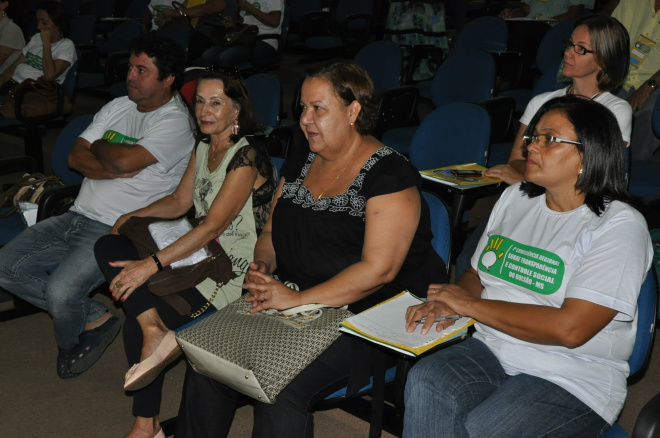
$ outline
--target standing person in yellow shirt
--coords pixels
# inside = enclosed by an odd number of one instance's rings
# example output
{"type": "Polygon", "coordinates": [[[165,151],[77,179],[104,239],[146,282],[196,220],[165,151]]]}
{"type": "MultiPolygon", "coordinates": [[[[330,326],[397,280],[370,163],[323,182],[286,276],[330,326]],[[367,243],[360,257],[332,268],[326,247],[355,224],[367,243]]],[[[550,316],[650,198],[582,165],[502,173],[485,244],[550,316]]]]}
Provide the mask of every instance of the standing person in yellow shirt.
{"type": "Polygon", "coordinates": [[[660,30],[660,0],[613,0],[606,7],[611,8],[616,7],[613,11],[612,16],[621,22],[628,31],[630,38],[630,68],[628,76],[618,96],[627,99],[633,110],[634,116],[633,129],[631,143],[633,159],[645,160],[650,158],[657,148],[660,142],[654,135],[651,124],[651,116],[656,102],[660,94],[657,89],[660,83],[660,30]]]}

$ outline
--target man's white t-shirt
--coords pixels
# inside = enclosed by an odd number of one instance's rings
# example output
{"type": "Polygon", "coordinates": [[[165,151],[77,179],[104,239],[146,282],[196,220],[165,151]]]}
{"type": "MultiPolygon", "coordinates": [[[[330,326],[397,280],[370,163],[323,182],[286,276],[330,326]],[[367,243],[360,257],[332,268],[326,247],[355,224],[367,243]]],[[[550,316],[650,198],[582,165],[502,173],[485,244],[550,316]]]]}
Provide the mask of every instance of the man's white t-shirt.
{"type": "MultiPolygon", "coordinates": [[[[630,145],[632,125],[632,108],[628,102],[608,92],[604,92],[593,99],[595,101],[607,107],[614,115],[618,122],[624,142],[630,145]]],[[[520,120],[520,123],[528,126],[533,117],[543,104],[551,99],[558,97],[565,96],[569,87],[554,91],[543,93],[536,96],[529,102],[520,120]]]]}
{"type": "Polygon", "coordinates": [[[567,297],[589,301],[615,310],[619,313],[607,326],[582,346],[571,349],[562,346],[542,345],[520,340],[483,324],[477,324],[475,337],[483,341],[497,357],[508,375],[525,374],[536,376],[555,383],[577,397],[610,424],[615,421],[625,401],[629,369],[627,361],[633,350],[637,324],[637,300],[641,285],[652,262],[652,248],[646,223],[641,213],[624,203],[613,200],[599,217],[585,205],[569,212],[558,212],[547,208],[545,194],[531,199],[519,190],[520,184],[515,184],[507,189],[496,204],[471,262],[478,272],[484,288],[481,298],[559,308],[567,297]]]}
{"type": "Polygon", "coordinates": [[[138,144],[150,152],[159,161],[147,167],[131,178],[100,179],[85,178],[72,210],[85,216],[112,226],[119,216],[143,207],[173,192],[184,173],[191,155],[194,142],[191,122],[188,112],[181,101],[173,97],[168,103],[151,112],[139,112],[135,103],[124,97],[120,97],[108,103],[96,114],[92,123],[80,136],[91,143],[99,139],[104,139],[112,143],[131,144],[138,144]]]}

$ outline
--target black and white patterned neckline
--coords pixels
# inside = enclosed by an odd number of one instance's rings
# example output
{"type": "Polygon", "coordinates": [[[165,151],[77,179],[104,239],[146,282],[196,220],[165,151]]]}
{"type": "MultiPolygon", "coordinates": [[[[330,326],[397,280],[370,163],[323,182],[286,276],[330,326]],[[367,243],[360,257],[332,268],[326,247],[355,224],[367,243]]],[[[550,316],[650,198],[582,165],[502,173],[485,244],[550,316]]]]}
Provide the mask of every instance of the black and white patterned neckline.
{"type": "Polygon", "coordinates": [[[383,146],[374,152],[365,162],[361,169],[358,173],[345,192],[334,196],[324,197],[316,200],[309,189],[303,183],[316,154],[310,152],[300,174],[294,182],[285,182],[282,192],[282,197],[286,199],[291,199],[294,204],[300,205],[304,208],[310,208],[315,211],[326,211],[340,213],[347,213],[352,216],[361,217],[364,221],[366,205],[366,198],[359,193],[363,186],[366,173],[382,158],[396,152],[387,146],[383,146]]]}

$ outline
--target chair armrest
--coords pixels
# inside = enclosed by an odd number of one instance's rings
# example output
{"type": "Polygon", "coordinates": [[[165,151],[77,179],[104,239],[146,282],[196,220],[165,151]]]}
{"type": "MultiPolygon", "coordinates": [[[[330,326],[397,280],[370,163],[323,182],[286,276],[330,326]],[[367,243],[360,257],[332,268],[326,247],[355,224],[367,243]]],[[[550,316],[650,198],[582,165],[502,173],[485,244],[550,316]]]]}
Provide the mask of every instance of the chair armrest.
{"type": "Polygon", "coordinates": [[[286,158],[293,138],[293,132],[290,126],[279,125],[272,128],[274,129],[267,136],[277,140],[273,145],[268,151],[269,154],[272,158],[273,156],[286,158]]]}
{"type": "Polygon", "coordinates": [[[37,213],[37,222],[52,216],[56,216],[63,213],[68,210],[78,194],[82,183],[76,183],[59,187],[45,191],[40,198],[37,213]]]}
{"type": "Polygon", "coordinates": [[[490,143],[502,143],[514,140],[515,134],[512,129],[513,122],[516,109],[516,100],[510,96],[500,96],[488,99],[476,103],[486,109],[490,117],[491,123],[491,128],[490,143]]]}
{"type": "Polygon", "coordinates": [[[419,97],[419,89],[411,85],[405,85],[382,91],[377,98],[378,104],[378,120],[375,134],[379,138],[385,130],[418,124],[417,119],[416,108],[419,97]]]}
{"type": "Polygon", "coordinates": [[[331,15],[326,11],[312,11],[304,14],[300,25],[299,34],[302,41],[303,41],[310,37],[315,36],[327,35],[330,33],[331,15]]]}
{"type": "Polygon", "coordinates": [[[0,170],[3,174],[8,173],[11,171],[24,171],[29,173],[33,173],[37,172],[37,161],[34,157],[28,156],[19,156],[15,157],[12,157],[0,159],[0,170]]]}
{"type": "Polygon", "coordinates": [[[283,43],[281,34],[258,34],[255,39],[254,44],[251,45],[250,49],[249,60],[250,64],[256,67],[264,67],[273,64],[273,59],[267,56],[265,60],[255,55],[255,46],[257,41],[262,41],[273,40],[277,42],[277,58],[276,62],[278,62],[281,58],[284,44],[283,43]]]}
{"type": "Polygon", "coordinates": [[[658,394],[650,400],[642,409],[635,423],[632,435],[632,438],[652,438],[660,435],[660,415],[657,414],[660,412],[660,394],[658,394]]]}
{"type": "Polygon", "coordinates": [[[372,17],[370,14],[363,13],[359,14],[347,15],[341,24],[341,39],[343,44],[347,46],[365,44],[370,35],[372,17]]]}

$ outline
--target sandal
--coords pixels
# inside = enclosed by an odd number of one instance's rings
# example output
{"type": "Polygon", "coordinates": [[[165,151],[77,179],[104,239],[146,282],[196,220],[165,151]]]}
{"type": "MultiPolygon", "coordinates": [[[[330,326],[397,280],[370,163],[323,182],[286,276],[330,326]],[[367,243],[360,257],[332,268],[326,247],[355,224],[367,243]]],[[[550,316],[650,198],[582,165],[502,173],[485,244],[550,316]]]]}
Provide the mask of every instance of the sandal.
{"type": "Polygon", "coordinates": [[[71,350],[69,360],[69,370],[74,373],[80,374],[90,368],[100,357],[105,350],[118,334],[121,327],[121,322],[117,317],[113,316],[100,326],[93,329],[82,332],[79,337],[80,343],[71,350]]]}
{"type": "Polygon", "coordinates": [[[65,379],[77,377],[80,374],[71,372],[70,369],[71,351],[67,352],[63,350],[59,350],[57,358],[57,373],[60,378],[65,379]]]}

